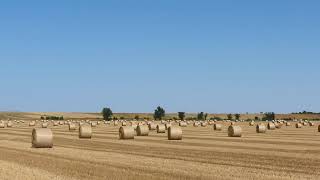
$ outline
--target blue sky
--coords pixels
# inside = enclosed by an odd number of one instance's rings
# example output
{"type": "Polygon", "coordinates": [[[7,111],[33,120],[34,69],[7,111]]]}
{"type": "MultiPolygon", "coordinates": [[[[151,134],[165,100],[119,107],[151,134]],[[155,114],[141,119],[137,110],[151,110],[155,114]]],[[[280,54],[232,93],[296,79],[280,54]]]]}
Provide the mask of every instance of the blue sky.
{"type": "Polygon", "coordinates": [[[152,112],[159,104],[169,112],[185,111],[190,112],[263,112],[267,111],[282,112],[292,112],[306,110],[320,112],[320,84],[318,83],[320,75],[320,20],[320,1],[271,0],[267,1],[243,0],[198,1],[178,0],[146,1],[90,1],[86,0],[70,1],[18,1],[0,1],[0,111],[55,111],[92,112],[99,111],[106,105],[116,112],[152,112]]]}

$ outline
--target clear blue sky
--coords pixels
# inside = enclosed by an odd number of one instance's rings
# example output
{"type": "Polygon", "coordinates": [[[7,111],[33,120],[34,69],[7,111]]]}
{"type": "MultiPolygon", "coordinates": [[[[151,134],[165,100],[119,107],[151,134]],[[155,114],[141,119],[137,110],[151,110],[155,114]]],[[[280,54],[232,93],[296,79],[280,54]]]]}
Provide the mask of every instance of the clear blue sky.
{"type": "Polygon", "coordinates": [[[167,112],[185,111],[190,112],[258,112],[262,111],[289,112],[305,110],[320,112],[320,10],[320,1],[270,0],[261,1],[251,0],[190,1],[186,0],[136,1],[91,1],[87,0],[25,1],[8,0],[0,2],[0,111],[82,111],[89,112],[100,111],[103,106],[111,107],[114,112],[152,112],[157,105],[163,106],[167,112]]]}

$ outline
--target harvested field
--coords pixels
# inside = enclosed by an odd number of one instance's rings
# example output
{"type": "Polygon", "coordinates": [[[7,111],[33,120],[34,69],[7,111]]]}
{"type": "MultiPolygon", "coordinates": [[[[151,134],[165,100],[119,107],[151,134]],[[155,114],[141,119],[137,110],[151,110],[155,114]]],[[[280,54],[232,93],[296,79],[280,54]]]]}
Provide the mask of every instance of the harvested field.
{"type": "MultiPolygon", "coordinates": [[[[223,128],[222,131],[214,131],[212,126],[194,128],[191,124],[186,127],[181,127],[183,131],[183,141],[169,141],[166,134],[159,134],[155,131],[149,132],[149,136],[136,136],[134,140],[119,140],[119,126],[101,124],[92,128],[93,134],[91,139],[79,139],[77,131],[69,131],[68,125],[53,126],[50,122],[48,128],[52,129],[54,136],[54,144],[52,149],[39,149],[31,148],[31,134],[33,127],[29,127],[28,120],[23,124],[16,124],[11,128],[0,129],[0,171],[3,179],[209,179],[314,179],[319,179],[320,173],[320,134],[318,130],[319,121],[313,127],[307,126],[298,129],[293,126],[287,126],[261,134],[256,132],[255,126],[249,126],[247,122],[237,123],[242,129],[242,137],[228,137],[227,128],[223,128]]],[[[41,127],[39,121],[35,127],[41,127]]],[[[228,123],[222,125],[227,127],[228,123]]]]}

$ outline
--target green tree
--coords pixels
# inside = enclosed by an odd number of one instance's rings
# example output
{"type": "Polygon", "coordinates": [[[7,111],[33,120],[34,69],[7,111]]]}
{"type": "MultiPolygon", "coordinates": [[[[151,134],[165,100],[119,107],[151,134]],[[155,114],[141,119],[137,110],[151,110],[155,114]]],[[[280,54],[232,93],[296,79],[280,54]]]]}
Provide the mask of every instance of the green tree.
{"type": "Polygon", "coordinates": [[[205,113],[204,116],[204,120],[207,120],[208,114],[209,113],[205,113]]]}
{"type": "Polygon", "coordinates": [[[165,110],[161,107],[159,106],[155,109],[154,114],[154,118],[157,120],[162,120],[162,119],[165,115],[165,110]]]}
{"type": "Polygon", "coordinates": [[[232,120],[233,117],[232,114],[228,114],[227,117],[228,120],[232,120]]]}
{"type": "Polygon", "coordinates": [[[112,117],[113,113],[111,109],[109,108],[103,108],[102,113],[104,121],[105,120],[106,120],[110,121],[112,117]]]}
{"type": "Polygon", "coordinates": [[[185,118],[185,112],[178,112],[178,116],[180,120],[184,120],[185,118]]]}
{"type": "Polygon", "coordinates": [[[219,121],[224,120],[220,117],[214,117],[213,120],[215,120],[219,121]]]}
{"type": "Polygon", "coordinates": [[[134,119],[137,120],[139,120],[139,118],[140,120],[139,115],[135,115],[134,119]]]}
{"type": "Polygon", "coordinates": [[[201,112],[197,114],[197,119],[200,120],[204,120],[204,114],[205,113],[201,112]]]}
{"type": "Polygon", "coordinates": [[[241,115],[237,113],[236,115],[235,113],[235,119],[238,120],[239,120],[241,115]]]}
{"type": "Polygon", "coordinates": [[[273,112],[266,112],[264,115],[263,120],[267,120],[272,121],[270,120],[275,120],[275,113],[273,112]]]}

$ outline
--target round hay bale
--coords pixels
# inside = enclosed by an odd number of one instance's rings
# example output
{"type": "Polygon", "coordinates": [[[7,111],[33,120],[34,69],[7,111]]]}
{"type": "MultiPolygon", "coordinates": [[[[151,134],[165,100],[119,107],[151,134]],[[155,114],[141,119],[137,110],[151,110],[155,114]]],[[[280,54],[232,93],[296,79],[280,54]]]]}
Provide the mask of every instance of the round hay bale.
{"type": "Polygon", "coordinates": [[[276,128],[279,129],[282,127],[282,124],[278,123],[274,123],[276,128]]]}
{"type": "Polygon", "coordinates": [[[290,122],[286,122],[286,126],[291,126],[291,123],[290,122]]]}
{"type": "Polygon", "coordinates": [[[0,128],[5,128],[5,125],[2,121],[0,124],[0,128]]]}
{"type": "Polygon", "coordinates": [[[34,128],[32,132],[32,147],[37,148],[52,148],[53,146],[53,134],[51,130],[52,129],[44,128],[40,128],[38,129],[34,128]]]}
{"type": "Polygon", "coordinates": [[[271,122],[269,122],[267,126],[268,130],[275,130],[276,128],[275,124],[271,122]]]}
{"type": "Polygon", "coordinates": [[[303,126],[307,126],[309,124],[307,122],[303,122],[303,126]]]}
{"type": "Polygon", "coordinates": [[[97,123],[95,122],[91,122],[91,127],[96,127],[97,125],[97,123]]]}
{"type": "Polygon", "coordinates": [[[88,125],[83,125],[79,127],[79,138],[86,138],[90,139],[92,136],[92,127],[88,125]]]}
{"type": "Polygon", "coordinates": [[[157,133],[165,133],[165,131],[166,129],[164,124],[160,124],[158,125],[157,126],[157,133]]]}
{"type": "Polygon", "coordinates": [[[165,126],[166,130],[168,130],[168,128],[172,126],[171,123],[166,123],[165,126]]]}
{"type": "Polygon", "coordinates": [[[35,126],[35,121],[31,121],[29,124],[29,126],[35,126]]]}
{"type": "Polygon", "coordinates": [[[114,124],[114,126],[118,126],[118,121],[115,121],[114,124]]]}
{"type": "Polygon", "coordinates": [[[133,127],[131,126],[123,126],[119,128],[119,139],[134,139],[135,131],[133,127]]]}
{"type": "Polygon", "coordinates": [[[309,126],[314,126],[316,125],[312,122],[309,122],[309,126]]]}
{"type": "Polygon", "coordinates": [[[168,128],[168,140],[182,140],[182,129],[180,127],[174,126],[172,126],[168,128]]]}
{"type": "Polygon", "coordinates": [[[7,127],[12,127],[13,125],[11,121],[10,120],[7,124],[7,127]]]}
{"type": "Polygon", "coordinates": [[[126,122],[122,122],[122,126],[127,126],[127,123],[126,122]]]}
{"type": "Polygon", "coordinates": [[[193,125],[194,127],[198,127],[199,125],[199,123],[198,122],[194,122],[193,125]]]}
{"type": "Polygon", "coordinates": [[[70,123],[69,126],[69,131],[75,131],[76,129],[76,125],[72,123],[70,123]]]}
{"type": "Polygon", "coordinates": [[[254,126],[255,122],[254,124],[254,121],[251,121],[249,124],[249,126],[254,126]]]}
{"type": "Polygon", "coordinates": [[[265,125],[263,124],[260,124],[256,125],[256,132],[259,133],[265,133],[267,129],[265,125]]]}
{"type": "Polygon", "coordinates": [[[53,124],[53,126],[58,126],[59,125],[58,122],[54,121],[53,124]]]}
{"type": "Polygon", "coordinates": [[[185,121],[181,121],[180,123],[179,121],[179,126],[182,127],[187,127],[187,123],[185,121]]]}
{"type": "Polygon", "coordinates": [[[201,126],[204,127],[205,127],[209,124],[206,122],[201,122],[201,126]]]}
{"type": "Polygon", "coordinates": [[[157,129],[157,125],[153,123],[149,123],[148,126],[149,130],[156,130],[157,129]]]}
{"type": "Polygon", "coordinates": [[[48,127],[48,123],[44,122],[43,124],[42,122],[42,128],[47,128],[48,127]]]}
{"type": "Polygon", "coordinates": [[[213,126],[214,130],[219,131],[223,130],[222,129],[222,124],[214,124],[213,126]]]}
{"type": "Polygon", "coordinates": [[[136,129],[137,133],[137,136],[148,136],[149,132],[149,130],[148,126],[144,125],[140,125],[138,126],[137,127],[137,131],[136,129]]]}
{"type": "Polygon", "coordinates": [[[240,126],[232,126],[232,125],[228,127],[228,136],[231,137],[241,137],[242,135],[242,130],[240,126]]]}
{"type": "Polygon", "coordinates": [[[64,122],[63,121],[59,121],[59,125],[64,125],[64,122]]]}
{"type": "Polygon", "coordinates": [[[302,128],[303,125],[300,123],[296,123],[295,126],[297,128],[302,128]]]}

